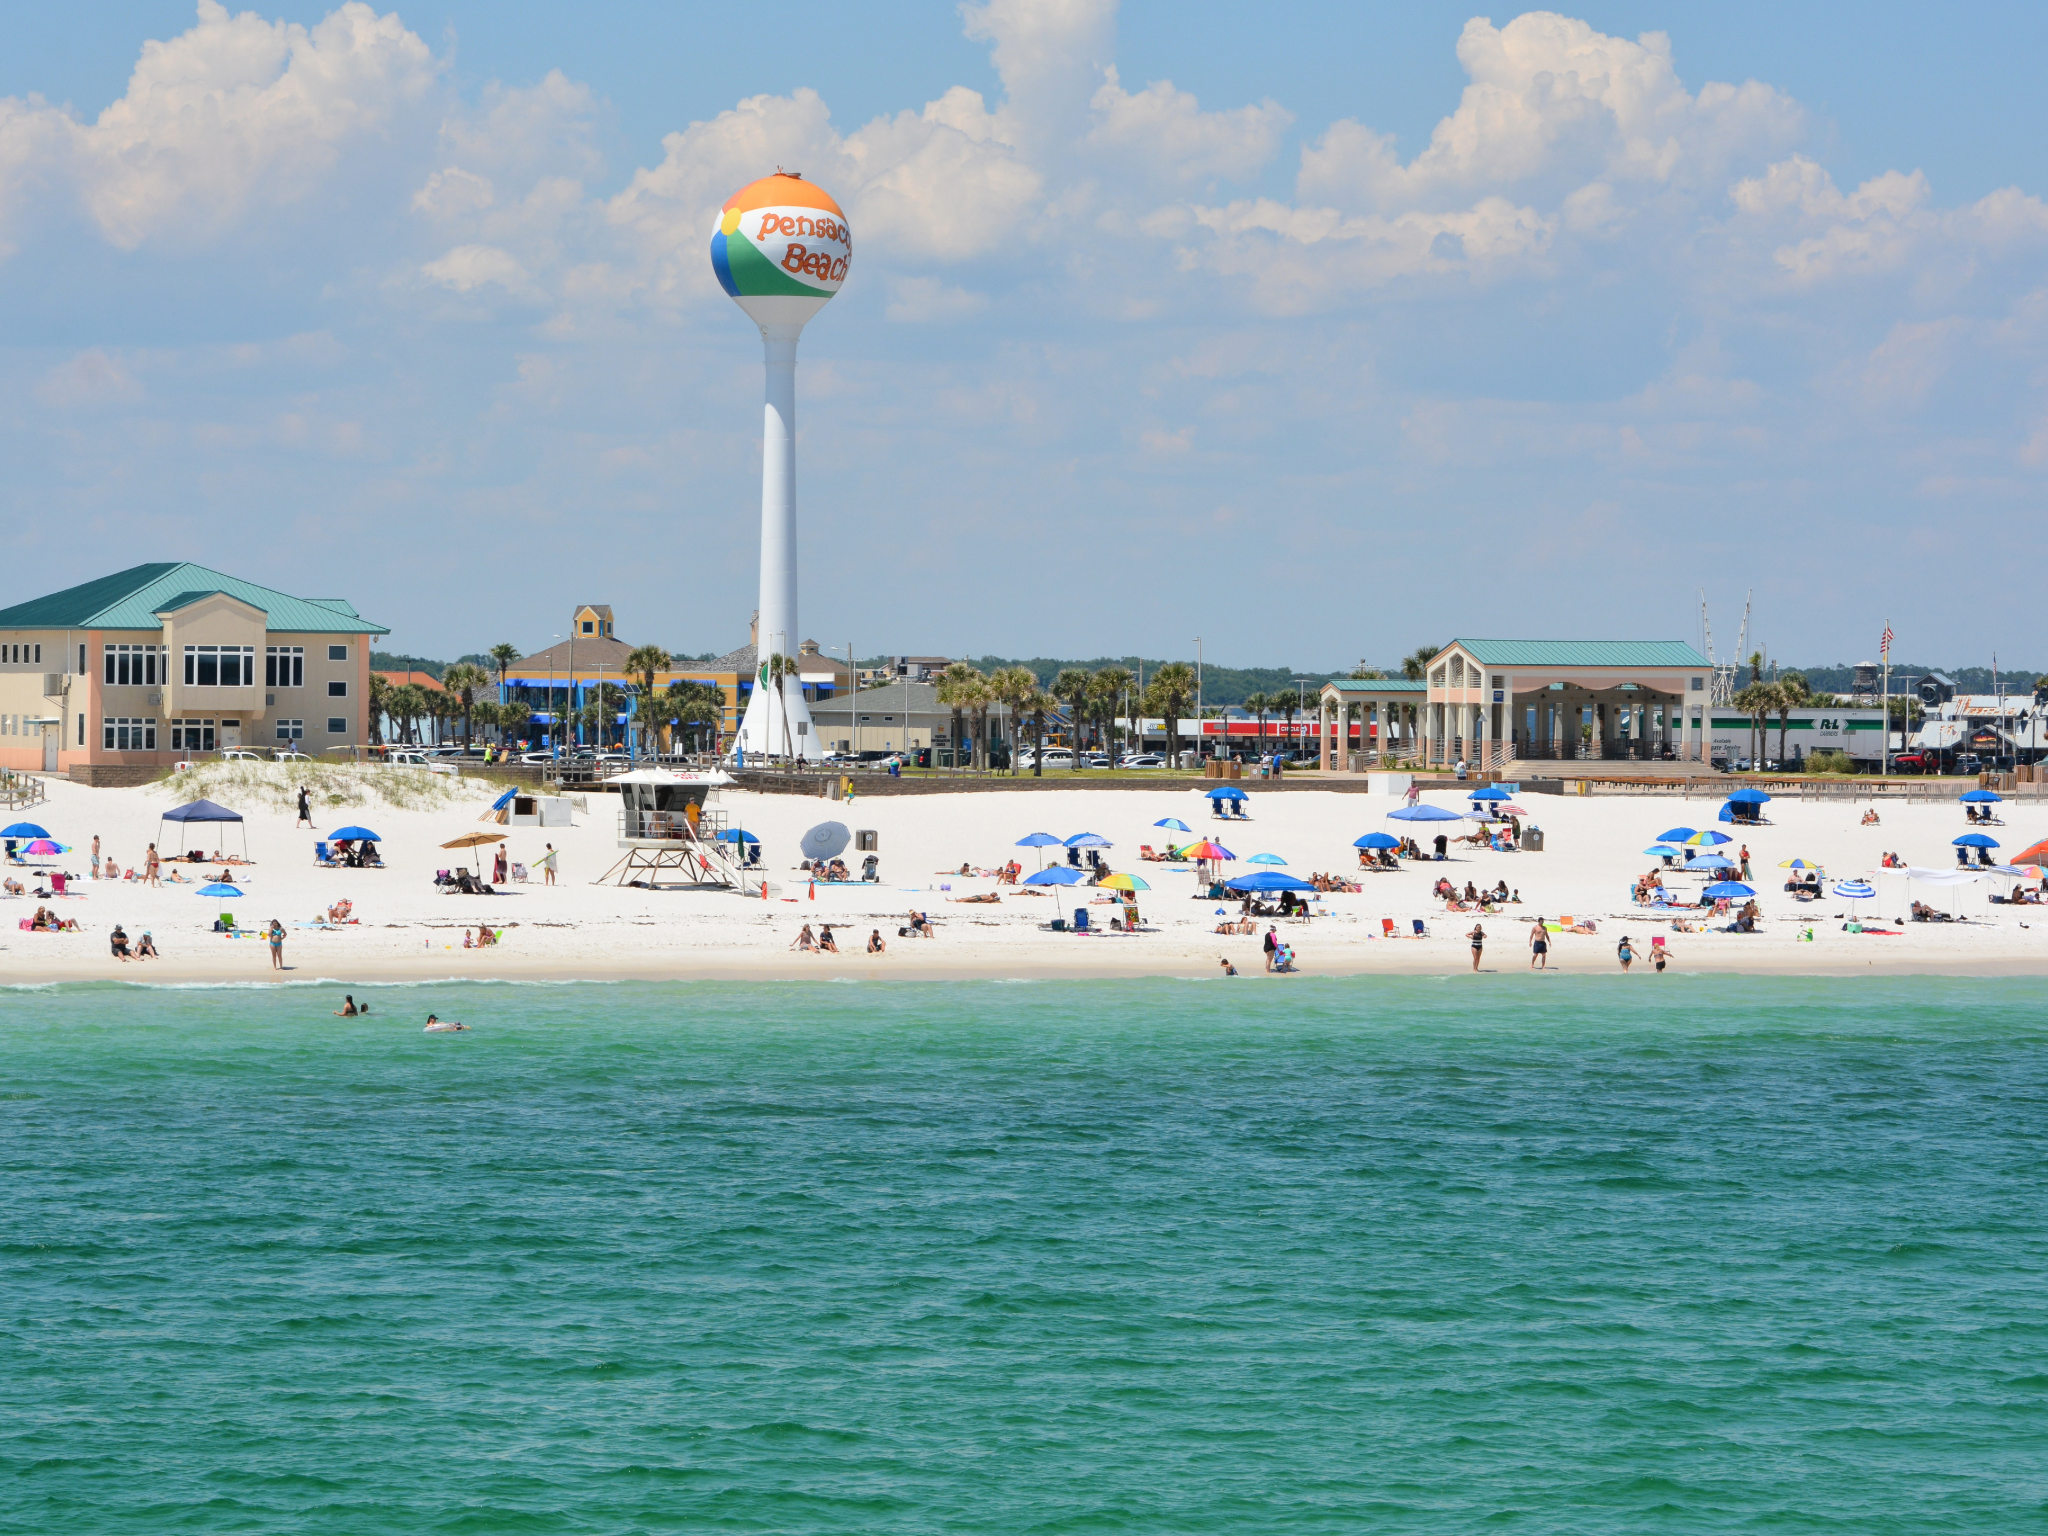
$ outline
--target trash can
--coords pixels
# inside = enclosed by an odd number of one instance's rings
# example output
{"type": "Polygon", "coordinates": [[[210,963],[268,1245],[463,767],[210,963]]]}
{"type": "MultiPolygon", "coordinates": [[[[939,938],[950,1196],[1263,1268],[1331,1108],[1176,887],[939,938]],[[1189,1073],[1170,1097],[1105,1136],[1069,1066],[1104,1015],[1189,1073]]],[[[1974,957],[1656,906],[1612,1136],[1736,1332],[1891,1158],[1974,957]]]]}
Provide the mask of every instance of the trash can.
{"type": "Polygon", "coordinates": [[[1520,846],[1523,851],[1544,851],[1544,834],[1541,829],[1533,826],[1523,829],[1520,846]]]}

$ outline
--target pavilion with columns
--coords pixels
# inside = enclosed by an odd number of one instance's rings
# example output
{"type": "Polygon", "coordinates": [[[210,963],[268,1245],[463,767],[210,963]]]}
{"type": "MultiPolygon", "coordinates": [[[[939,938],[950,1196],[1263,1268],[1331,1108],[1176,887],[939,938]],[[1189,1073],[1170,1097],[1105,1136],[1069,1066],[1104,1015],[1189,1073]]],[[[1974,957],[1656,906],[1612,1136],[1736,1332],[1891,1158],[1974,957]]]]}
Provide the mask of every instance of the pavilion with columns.
{"type": "Polygon", "coordinates": [[[1464,762],[1477,771],[1494,770],[1518,760],[1706,760],[1710,751],[1707,712],[1711,667],[1693,646],[1678,641],[1539,641],[1454,639],[1432,657],[1424,679],[1344,680],[1325,685],[1319,702],[1324,768],[1336,767],[1333,728],[1348,741],[1351,714],[1362,709],[1381,724],[1376,732],[1361,731],[1360,745],[1377,765],[1434,767],[1464,762]]]}

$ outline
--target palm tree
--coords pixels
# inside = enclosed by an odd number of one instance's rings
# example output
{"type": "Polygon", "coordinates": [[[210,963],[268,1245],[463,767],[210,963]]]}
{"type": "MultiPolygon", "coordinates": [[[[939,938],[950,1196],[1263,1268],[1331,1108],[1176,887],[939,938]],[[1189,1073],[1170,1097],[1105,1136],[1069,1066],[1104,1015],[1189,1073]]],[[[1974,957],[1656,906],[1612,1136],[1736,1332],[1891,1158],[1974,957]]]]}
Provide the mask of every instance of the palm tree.
{"type": "Polygon", "coordinates": [[[463,721],[463,743],[466,751],[472,744],[472,721],[479,694],[490,685],[489,676],[482,668],[470,663],[457,663],[450,666],[443,675],[442,684],[455,707],[450,713],[460,713],[463,721]]]}
{"type": "Polygon", "coordinates": [[[1432,646],[1424,646],[1410,653],[1401,663],[1402,677],[1411,680],[1420,680],[1425,678],[1429,664],[1439,652],[1440,648],[1432,646]]]}
{"type": "Polygon", "coordinates": [[[418,739],[416,723],[425,712],[426,702],[424,690],[417,685],[409,683],[392,687],[386,695],[385,710],[398,727],[401,738],[406,741],[416,743],[418,739]]]}
{"type": "Polygon", "coordinates": [[[1256,691],[1245,695],[1240,707],[1253,716],[1257,724],[1256,752],[1263,757],[1264,727],[1266,718],[1273,711],[1273,698],[1263,691],[1256,691]]]}
{"type": "Polygon", "coordinates": [[[1778,694],[1776,704],[1779,721],[1779,746],[1778,761],[1782,768],[1785,760],[1786,734],[1789,727],[1789,717],[1794,710],[1811,707],[1819,702],[1819,696],[1815,695],[1804,673],[1794,670],[1783,673],[1774,685],[1778,694]]]}
{"type": "Polygon", "coordinates": [[[1081,731],[1094,679],[1083,667],[1069,667],[1058,671],[1049,691],[1068,706],[1073,722],[1073,770],[1078,772],[1082,768],[1081,731]]]}
{"type": "Polygon", "coordinates": [[[765,661],[762,674],[763,682],[773,690],[777,713],[782,721],[786,758],[794,758],[793,741],[790,731],[785,686],[786,681],[797,676],[799,669],[796,659],[780,652],[770,654],[765,661]]]}
{"type": "Polygon", "coordinates": [[[1275,711],[1281,718],[1285,731],[1286,740],[1291,744],[1293,739],[1291,727],[1295,718],[1300,712],[1301,698],[1299,692],[1291,694],[1282,689],[1275,692],[1273,699],[1275,711]]]}
{"type": "Polygon", "coordinates": [[[368,723],[370,743],[383,744],[382,716],[390,709],[390,700],[395,687],[377,671],[369,673],[368,723]]]}
{"type": "Polygon", "coordinates": [[[971,719],[974,743],[973,766],[979,769],[987,768],[989,761],[986,736],[988,715],[997,698],[989,679],[977,673],[965,688],[965,703],[971,719]]]}
{"type": "Polygon", "coordinates": [[[637,647],[630,652],[623,662],[623,671],[639,683],[639,700],[647,701],[648,708],[635,708],[642,719],[642,751],[646,750],[647,738],[653,727],[650,711],[655,696],[654,679],[657,673],[668,671],[674,664],[672,655],[659,645],[648,644],[637,647]]]}
{"type": "Polygon", "coordinates": [[[504,702],[507,672],[510,666],[520,658],[520,650],[509,642],[499,642],[490,648],[489,655],[498,675],[498,685],[500,693],[500,702],[504,702]]]}
{"type": "Polygon", "coordinates": [[[1021,754],[1021,733],[1024,702],[1040,687],[1036,674],[1024,666],[1012,666],[999,669],[989,677],[989,685],[996,698],[1006,707],[1011,747],[1010,760],[1012,774],[1016,772],[1017,759],[1021,754]]]}
{"type": "Polygon", "coordinates": [[[942,671],[936,686],[937,702],[950,708],[952,715],[952,738],[954,749],[954,765],[958,767],[958,750],[963,734],[963,713],[970,702],[975,685],[982,681],[982,673],[964,661],[953,661],[942,671]]]}
{"type": "Polygon", "coordinates": [[[1045,719],[1047,712],[1057,706],[1059,700],[1044,690],[1035,687],[1020,700],[1017,707],[1028,714],[1032,724],[1034,741],[1034,777],[1043,777],[1043,766],[1045,719]]]}
{"type": "Polygon", "coordinates": [[[1089,682],[1089,700],[1097,719],[1099,728],[1108,744],[1110,761],[1114,764],[1118,758],[1115,724],[1123,698],[1134,681],[1134,676],[1128,669],[1115,664],[1098,669],[1089,682]]]}
{"type": "Polygon", "coordinates": [[[1147,691],[1158,703],[1167,728],[1169,767],[1177,765],[1179,753],[1179,724],[1195,694],[1196,680],[1194,668],[1185,662],[1169,662],[1159,669],[1147,691]]]}
{"type": "Polygon", "coordinates": [[[1765,728],[1764,720],[1776,706],[1778,691],[1775,685],[1755,680],[1731,696],[1730,704],[1748,714],[1750,722],[1750,759],[1753,766],[1760,755],[1758,741],[1765,728]]]}

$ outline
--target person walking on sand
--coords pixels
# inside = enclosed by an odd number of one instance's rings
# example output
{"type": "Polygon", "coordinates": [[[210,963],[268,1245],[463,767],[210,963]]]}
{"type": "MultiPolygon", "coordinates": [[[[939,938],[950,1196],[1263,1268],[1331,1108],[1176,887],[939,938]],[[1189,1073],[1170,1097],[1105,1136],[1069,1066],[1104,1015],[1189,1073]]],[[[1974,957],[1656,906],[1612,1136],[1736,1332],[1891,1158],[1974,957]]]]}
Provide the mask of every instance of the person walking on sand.
{"type": "Polygon", "coordinates": [[[1665,970],[1670,951],[1668,945],[1661,942],[1653,942],[1653,964],[1655,972],[1661,975],[1665,970]]]}
{"type": "Polygon", "coordinates": [[[1625,934],[1620,940],[1617,947],[1617,956],[1622,970],[1624,974],[1628,973],[1635,957],[1630,938],[1625,934]]]}
{"type": "Polygon", "coordinates": [[[282,958],[285,936],[284,927],[278,919],[274,918],[270,922],[266,935],[273,969],[281,972],[285,969],[282,958]]]}
{"type": "Polygon", "coordinates": [[[308,787],[302,784],[297,790],[297,817],[295,828],[301,825],[309,827],[313,825],[310,808],[310,800],[308,787]]]}
{"type": "Polygon", "coordinates": [[[101,841],[99,835],[95,834],[92,840],[91,856],[92,862],[92,878],[96,880],[100,878],[102,864],[101,855],[101,841]]]}
{"type": "Polygon", "coordinates": [[[1482,925],[1476,924],[1467,936],[1471,944],[1472,969],[1476,973],[1480,966],[1486,936],[1482,925]]]}
{"type": "Polygon", "coordinates": [[[1275,955],[1279,945],[1274,925],[1270,924],[1262,942],[1266,969],[1269,973],[1274,969],[1275,955]]]}
{"type": "Polygon", "coordinates": [[[1547,970],[1548,938],[1548,929],[1540,914],[1530,928],[1531,969],[1547,970]]]}
{"type": "Polygon", "coordinates": [[[1410,809],[1418,804],[1421,791],[1420,784],[1411,781],[1406,793],[1406,804],[1410,809]]]}
{"type": "Polygon", "coordinates": [[[544,884],[551,887],[556,883],[557,855],[551,843],[547,843],[545,855],[537,862],[544,872],[544,884]]]}

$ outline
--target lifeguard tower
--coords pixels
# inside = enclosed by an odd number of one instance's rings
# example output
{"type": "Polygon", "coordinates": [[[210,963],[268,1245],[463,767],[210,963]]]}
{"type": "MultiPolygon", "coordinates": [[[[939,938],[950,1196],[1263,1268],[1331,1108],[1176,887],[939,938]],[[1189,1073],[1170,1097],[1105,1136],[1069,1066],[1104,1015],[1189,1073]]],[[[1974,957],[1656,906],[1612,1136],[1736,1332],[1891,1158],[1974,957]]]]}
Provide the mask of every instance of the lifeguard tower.
{"type": "Polygon", "coordinates": [[[664,885],[711,887],[749,891],[759,890],[761,879],[744,871],[740,847],[723,839],[728,821],[724,811],[707,806],[708,799],[733,779],[719,771],[685,774],[655,768],[632,771],[609,780],[621,797],[617,841],[625,856],[595,882],[655,888],[664,885]]]}

